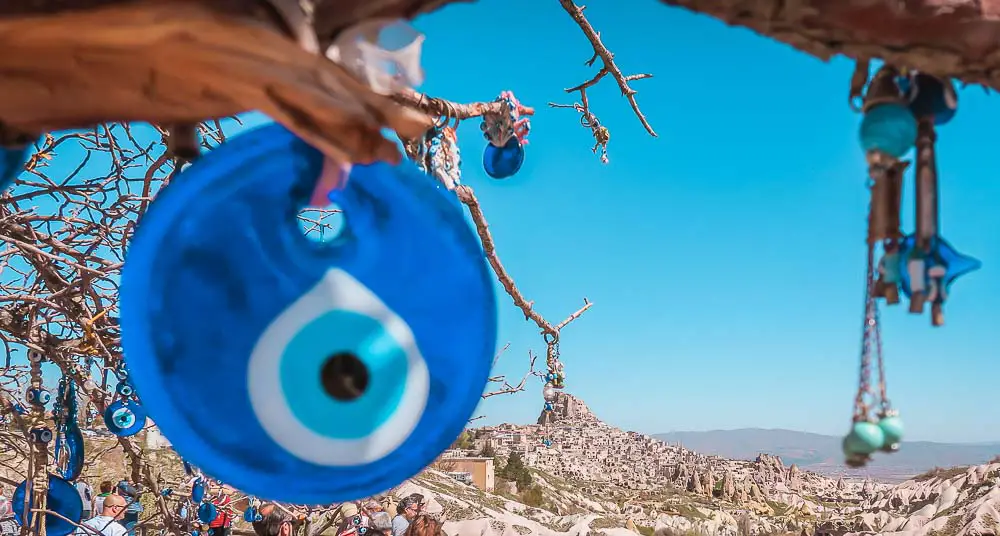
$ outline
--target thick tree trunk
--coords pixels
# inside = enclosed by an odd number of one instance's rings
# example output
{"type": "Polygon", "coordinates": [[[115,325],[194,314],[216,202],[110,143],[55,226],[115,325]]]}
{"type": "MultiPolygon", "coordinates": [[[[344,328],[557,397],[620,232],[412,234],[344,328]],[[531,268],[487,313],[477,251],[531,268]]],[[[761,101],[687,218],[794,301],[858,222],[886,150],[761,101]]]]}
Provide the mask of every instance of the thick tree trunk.
{"type": "Polygon", "coordinates": [[[664,4],[682,7],[720,19],[728,24],[747,28],[825,60],[837,54],[858,58],[880,58],[897,65],[1000,89],[1000,0],[661,0],[664,4]]]}

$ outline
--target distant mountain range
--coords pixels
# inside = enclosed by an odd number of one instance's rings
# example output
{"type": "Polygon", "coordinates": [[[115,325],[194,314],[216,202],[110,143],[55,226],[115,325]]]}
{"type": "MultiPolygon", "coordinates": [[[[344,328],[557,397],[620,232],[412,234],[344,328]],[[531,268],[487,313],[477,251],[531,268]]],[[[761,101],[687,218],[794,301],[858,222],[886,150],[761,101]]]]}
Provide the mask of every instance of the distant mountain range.
{"type": "Polygon", "coordinates": [[[1000,442],[974,444],[922,442],[903,442],[899,453],[876,455],[874,462],[864,469],[852,470],[844,466],[840,437],[780,429],[767,429],[750,428],[744,429],[697,432],[674,432],[652,435],[658,439],[674,444],[680,443],[685,447],[701,453],[736,459],[754,459],[758,453],[778,454],[786,465],[797,464],[800,468],[829,475],[861,476],[868,475],[881,480],[897,482],[938,467],[943,468],[984,463],[1000,455],[1000,442]]]}

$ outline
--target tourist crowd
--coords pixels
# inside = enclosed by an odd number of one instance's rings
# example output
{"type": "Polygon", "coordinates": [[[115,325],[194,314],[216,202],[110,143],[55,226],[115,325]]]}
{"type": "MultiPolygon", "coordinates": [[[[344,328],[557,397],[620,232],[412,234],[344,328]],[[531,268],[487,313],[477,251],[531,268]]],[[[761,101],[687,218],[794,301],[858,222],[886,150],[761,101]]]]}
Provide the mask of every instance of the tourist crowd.
{"type": "MultiPolygon", "coordinates": [[[[444,536],[441,523],[423,512],[425,502],[422,494],[414,493],[396,503],[391,496],[359,502],[348,502],[319,516],[311,517],[275,503],[265,503],[258,509],[259,519],[251,524],[257,536],[444,536]]],[[[101,481],[97,495],[86,481],[80,479],[75,484],[83,509],[82,523],[73,536],[134,536],[143,508],[140,500],[143,491],[141,484],[122,481],[116,485],[109,481],[101,481]]],[[[232,495],[236,491],[223,485],[217,494],[210,496],[208,500],[216,506],[218,516],[207,525],[207,536],[232,536],[232,522],[241,514],[236,510],[232,495]]],[[[20,529],[7,491],[0,485],[0,536],[17,536],[20,529]]],[[[195,525],[191,530],[196,531],[199,527],[195,525]]]]}

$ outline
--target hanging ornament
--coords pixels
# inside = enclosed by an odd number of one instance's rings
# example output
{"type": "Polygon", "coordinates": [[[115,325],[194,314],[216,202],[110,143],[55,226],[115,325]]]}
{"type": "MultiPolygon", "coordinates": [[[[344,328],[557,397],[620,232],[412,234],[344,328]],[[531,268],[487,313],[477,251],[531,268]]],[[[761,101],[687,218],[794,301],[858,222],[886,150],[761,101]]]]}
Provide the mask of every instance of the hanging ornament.
{"type": "Polygon", "coordinates": [[[79,427],[77,419],[77,400],[75,384],[72,380],[64,377],[60,381],[55,406],[52,411],[55,418],[55,433],[56,441],[54,449],[55,464],[61,477],[68,481],[72,481],[78,478],[82,471],[84,463],[84,447],[83,434],[79,427]]]}
{"type": "Polygon", "coordinates": [[[51,392],[44,388],[39,386],[37,387],[28,385],[25,391],[24,399],[30,406],[44,407],[50,403],[52,396],[51,392]]]}
{"type": "MultiPolygon", "coordinates": [[[[872,198],[869,210],[865,294],[865,303],[858,389],[855,399],[852,425],[842,444],[846,464],[851,467],[863,467],[870,459],[871,454],[879,450],[890,452],[896,451],[902,436],[902,426],[897,413],[892,409],[887,395],[885,369],[882,348],[877,296],[876,292],[878,285],[876,278],[875,247],[898,233],[898,221],[891,222],[892,216],[885,212],[885,205],[875,180],[872,186],[872,198]],[[878,368],[878,394],[874,393],[871,387],[872,372],[871,368],[873,354],[878,368]],[[876,401],[882,407],[877,417],[871,415],[870,408],[876,401]],[[885,421],[885,428],[880,424],[885,421]]],[[[886,180],[884,175],[878,180],[886,180]]]]}
{"type": "Polygon", "coordinates": [[[487,174],[494,179],[505,179],[517,173],[522,166],[525,156],[524,148],[527,144],[527,136],[530,131],[530,119],[521,116],[522,107],[512,92],[505,91],[495,100],[501,104],[501,112],[484,115],[481,128],[488,143],[484,151],[483,166],[487,174]]]}
{"type": "MultiPolygon", "coordinates": [[[[47,536],[67,536],[76,530],[76,523],[80,523],[83,512],[82,500],[76,488],[69,482],[55,475],[49,474],[45,506],[51,513],[46,513],[44,521],[47,536]]],[[[24,525],[31,516],[28,511],[34,507],[33,497],[26,501],[26,491],[30,496],[31,480],[24,480],[15,490],[11,500],[17,522],[24,525]]]]}
{"type": "Polygon", "coordinates": [[[547,402],[551,403],[556,401],[557,395],[557,391],[551,383],[546,383],[543,388],[542,393],[543,399],[547,402]]]}
{"type": "Polygon", "coordinates": [[[195,503],[199,503],[203,501],[206,493],[206,487],[203,478],[199,477],[194,480],[192,486],[191,497],[191,501],[195,503]]]}
{"type": "Polygon", "coordinates": [[[409,163],[354,165],[346,183],[329,196],[346,214],[347,227],[336,242],[317,244],[301,233],[295,215],[307,201],[323,168],[324,156],[279,125],[269,125],[240,135],[200,158],[162,190],[132,237],[120,291],[122,344],[133,382],[160,428],[181,457],[242,491],[270,500],[299,504],[326,504],[375,495],[422,471],[459,436],[478,404],[489,375],[496,341],[497,322],[493,279],[476,236],[448,192],[443,192],[409,163]],[[248,390],[219,402],[214,388],[221,377],[248,390]],[[227,416],[217,421],[205,408],[216,407],[227,416]]]}
{"type": "Polygon", "coordinates": [[[110,432],[119,437],[128,437],[138,434],[145,426],[147,418],[147,412],[137,399],[134,389],[131,385],[128,372],[123,364],[116,371],[118,378],[118,383],[116,387],[116,399],[106,407],[103,416],[105,425],[110,432]]]}
{"type": "Polygon", "coordinates": [[[915,117],[931,117],[936,125],[940,126],[948,123],[957,113],[958,97],[953,81],[949,79],[941,79],[931,75],[914,71],[906,79],[906,94],[910,109],[915,117]]]}
{"type": "Polygon", "coordinates": [[[880,153],[889,158],[898,159],[902,157],[913,148],[917,135],[917,123],[897,83],[899,71],[890,65],[884,65],[874,76],[865,95],[862,110],[864,114],[859,133],[862,148],[867,154],[880,153]]]}
{"type": "Polygon", "coordinates": [[[215,505],[209,502],[203,502],[199,505],[198,512],[198,519],[204,523],[210,523],[216,519],[219,514],[215,505]]]}
{"type": "Polygon", "coordinates": [[[939,190],[935,148],[936,137],[935,122],[941,109],[928,105],[918,108],[924,114],[919,118],[918,125],[916,173],[915,233],[902,242],[900,254],[901,287],[910,301],[910,313],[921,314],[927,302],[931,302],[931,322],[934,327],[944,325],[944,306],[950,285],[959,277],[981,267],[980,261],[960,254],[939,234],[939,190]]]}
{"type": "Polygon", "coordinates": [[[426,172],[436,179],[449,190],[454,190],[461,182],[461,158],[457,140],[457,133],[454,127],[445,125],[440,127],[436,127],[426,134],[427,142],[427,149],[426,153],[427,163],[426,172]]]}
{"type": "Polygon", "coordinates": [[[243,514],[244,521],[251,523],[262,521],[263,517],[259,512],[260,506],[260,501],[257,499],[252,497],[248,499],[248,505],[243,514]]]}
{"type": "Polygon", "coordinates": [[[28,136],[12,132],[0,122],[0,193],[6,191],[14,181],[23,171],[33,149],[32,145],[35,140],[28,136]]]}

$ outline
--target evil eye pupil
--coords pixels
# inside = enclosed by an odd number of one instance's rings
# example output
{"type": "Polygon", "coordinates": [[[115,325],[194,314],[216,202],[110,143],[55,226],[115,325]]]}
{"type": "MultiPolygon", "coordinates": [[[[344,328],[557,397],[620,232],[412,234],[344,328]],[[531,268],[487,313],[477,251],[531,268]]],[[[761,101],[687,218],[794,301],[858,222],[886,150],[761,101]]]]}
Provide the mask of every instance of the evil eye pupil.
{"type": "Polygon", "coordinates": [[[323,388],[327,394],[337,400],[346,402],[354,400],[362,396],[367,388],[369,380],[369,372],[364,363],[355,355],[349,352],[338,352],[328,358],[323,365],[320,372],[320,377],[323,388]]]}
{"type": "Polygon", "coordinates": [[[135,422],[135,415],[127,408],[121,408],[114,411],[112,415],[112,419],[115,424],[121,428],[130,428],[135,422]]]}
{"type": "Polygon", "coordinates": [[[330,269],[315,286],[283,310],[259,336],[248,364],[248,387],[252,408],[262,427],[274,442],[296,457],[312,463],[330,466],[355,466],[379,460],[390,454],[408,438],[422,417],[429,392],[429,370],[407,323],[386,306],[373,292],[348,273],[339,269],[330,269]]]}

